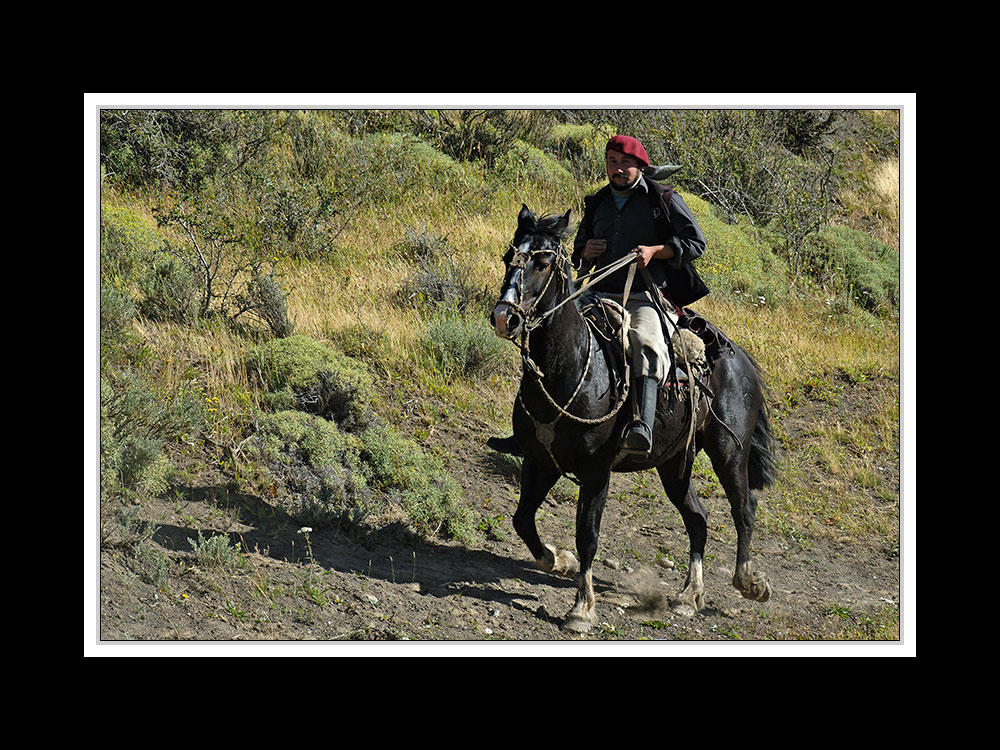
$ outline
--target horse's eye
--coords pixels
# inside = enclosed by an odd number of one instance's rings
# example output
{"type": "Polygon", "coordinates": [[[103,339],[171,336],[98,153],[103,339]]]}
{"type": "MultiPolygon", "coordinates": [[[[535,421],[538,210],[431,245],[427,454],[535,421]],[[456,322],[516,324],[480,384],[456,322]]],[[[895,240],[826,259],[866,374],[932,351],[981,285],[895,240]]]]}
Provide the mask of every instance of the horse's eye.
{"type": "Polygon", "coordinates": [[[546,253],[537,255],[533,259],[536,267],[540,270],[545,270],[551,265],[554,259],[553,255],[546,253]]]}

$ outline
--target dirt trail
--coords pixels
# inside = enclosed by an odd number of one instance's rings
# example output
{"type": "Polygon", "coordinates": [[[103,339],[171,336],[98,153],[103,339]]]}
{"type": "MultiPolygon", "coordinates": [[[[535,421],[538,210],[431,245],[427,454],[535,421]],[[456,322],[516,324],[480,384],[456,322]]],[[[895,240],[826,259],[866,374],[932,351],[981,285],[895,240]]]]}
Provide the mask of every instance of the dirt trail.
{"type": "MultiPolygon", "coordinates": [[[[615,475],[605,512],[594,582],[598,597],[598,625],[584,637],[562,632],[560,622],[574,601],[574,583],[540,572],[510,526],[517,495],[516,465],[484,446],[491,434],[485,425],[452,423],[438,428],[432,439],[453,456],[451,469],[478,515],[498,519],[496,530],[476,546],[417,540],[397,529],[383,529],[375,540],[352,539],[347,533],[317,530],[305,538],[297,524],[263,499],[233,494],[210,478],[173,496],[142,505],[144,515],[158,527],[152,541],[172,563],[169,583],[163,590],[143,582],[133,573],[129,556],[111,547],[100,550],[99,636],[102,641],[246,641],[266,643],[300,640],[383,642],[391,640],[476,643],[495,641],[817,641],[833,639],[885,640],[885,622],[895,620],[900,609],[900,544],[865,544],[832,527],[803,539],[758,528],[752,544],[757,565],[768,574],[774,591],[770,602],[745,601],[731,585],[736,543],[727,501],[719,489],[704,498],[710,530],[705,569],[706,607],[691,618],[673,616],[665,604],[684,584],[688,541],[678,513],[666,499],[655,474],[615,475]],[[246,551],[239,568],[201,569],[195,562],[190,541],[199,532],[225,532],[246,551]]],[[[574,549],[574,499],[559,487],[537,516],[543,540],[574,549]]],[[[808,403],[781,423],[787,435],[805,434],[810,420],[830,418],[808,403]]],[[[865,409],[870,398],[861,387],[841,397],[838,409],[865,409]]],[[[885,459],[898,498],[899,454],[885,459]]]]}

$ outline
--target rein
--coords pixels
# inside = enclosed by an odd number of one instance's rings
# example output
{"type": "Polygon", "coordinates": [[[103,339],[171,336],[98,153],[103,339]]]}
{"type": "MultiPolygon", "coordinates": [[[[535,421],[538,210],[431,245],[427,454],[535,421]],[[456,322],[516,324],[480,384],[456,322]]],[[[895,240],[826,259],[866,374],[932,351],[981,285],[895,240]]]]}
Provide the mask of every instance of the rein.
{"type": "MultiPolygon", "coordinates": [[[[586,293],[590,285],[594,284],[624,267],[636,262],[638,256],[630,253],[626,256],[601,269],[578,278],[578,282],[583,281],[589,283],[571,294],[559,303],[535,318],[534,322],[529,324],[527,315],[525,312],[525,325],[527,330],[532,330],[539,325],[548,317],[556,312],[559,308],[586,293]]],[[[632,276],[635,269],[630,269],[629,282],[626,289],[625,298],[627,299],[632,276]]],[[[544,295],[551,277],[551,272],[550,277],[538,298],[544,295]]],[[[556,251],[544,250],[531,254],[542,253],[552,253],[556,251]]],[[[566,272],[562,271],[564,278],[566,278],[566,272]]],[[[532,312],[536,304],[532,306],[532,312]]]]}

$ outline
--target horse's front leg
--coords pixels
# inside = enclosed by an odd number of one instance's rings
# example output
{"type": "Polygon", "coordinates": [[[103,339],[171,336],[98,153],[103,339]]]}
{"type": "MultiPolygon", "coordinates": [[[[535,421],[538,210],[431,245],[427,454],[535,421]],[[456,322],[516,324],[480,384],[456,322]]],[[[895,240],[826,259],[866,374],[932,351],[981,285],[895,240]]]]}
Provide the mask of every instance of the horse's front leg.
{"type": "Polygon", "coordinates": [[[601,519],[607,498],[610,476],[610,470],[593,471],[589,476],[582,479],[577,509],[576,524],[576,537],[577,551],[580,557],[580,567],[577,577],[578,589],[575,604],[566,617],[562,627],[568,631],[578,633],[587,633],[596,622],[596,603],[592,578],[592,565],[597,549],[601,519]]]}
{"type": "Polygon", "coordinates": [[[525,543],[541,570],[565,577],[572,577],[577,569],[577,561],[572,552],[556,549],[552,544],[543,544],[538,534],[535,520],[536,512],[548,493],[559,479],[559,474],[550,466],[542,465],[529,455],[524,458],[521,474],[521,492],[519,502],[513,518],[513,525],[516,532],[525,543]]]}

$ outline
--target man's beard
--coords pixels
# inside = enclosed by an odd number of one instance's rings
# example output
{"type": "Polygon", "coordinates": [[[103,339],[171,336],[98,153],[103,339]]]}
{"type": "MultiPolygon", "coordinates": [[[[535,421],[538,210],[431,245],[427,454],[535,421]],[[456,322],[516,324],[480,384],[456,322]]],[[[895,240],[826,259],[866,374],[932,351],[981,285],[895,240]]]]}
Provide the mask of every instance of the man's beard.
{"type": "Polygon", "coordinates": [[[628,195],[640,183],[642,176],[640,173],[632,183],[626,183],[623,175],[621,179],[609,178],[610,185],[613,192],[622,195],[628,195]]]}

